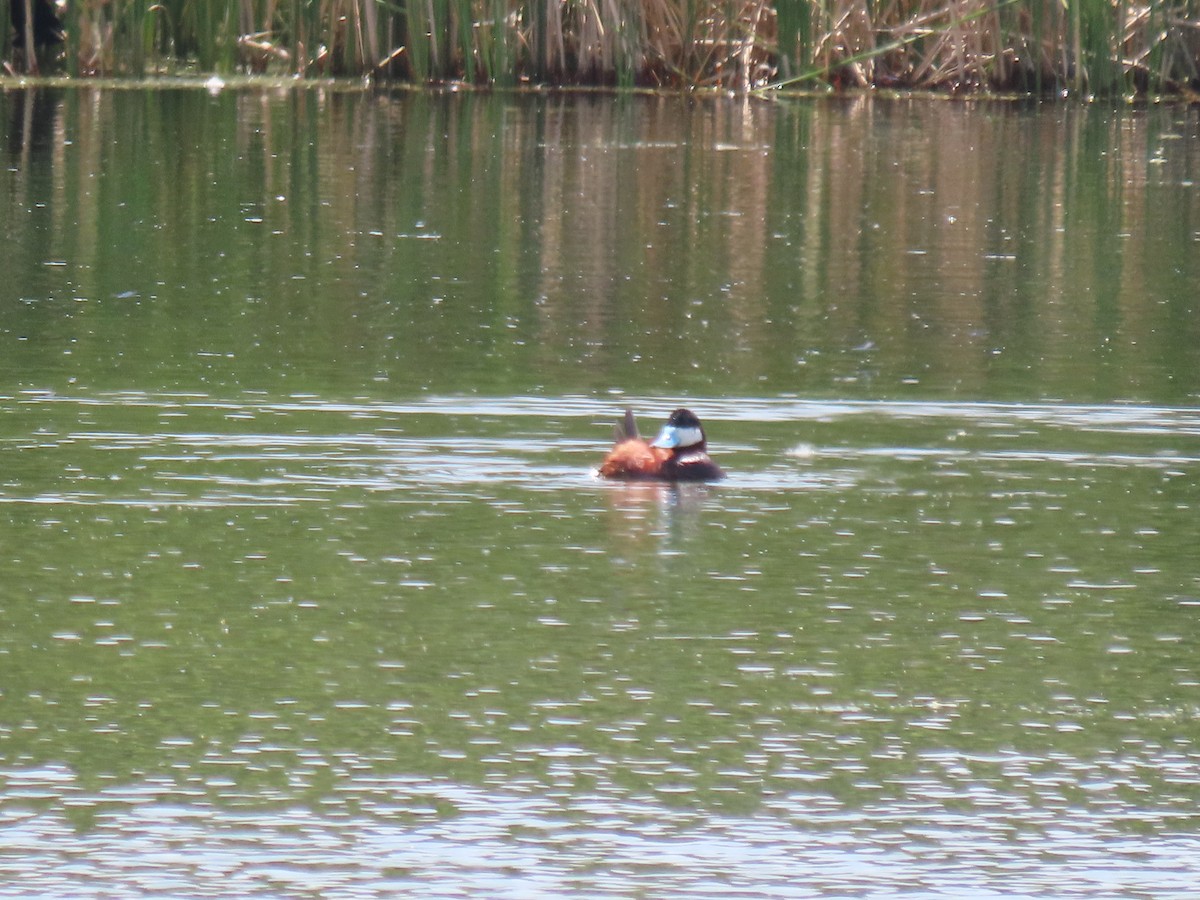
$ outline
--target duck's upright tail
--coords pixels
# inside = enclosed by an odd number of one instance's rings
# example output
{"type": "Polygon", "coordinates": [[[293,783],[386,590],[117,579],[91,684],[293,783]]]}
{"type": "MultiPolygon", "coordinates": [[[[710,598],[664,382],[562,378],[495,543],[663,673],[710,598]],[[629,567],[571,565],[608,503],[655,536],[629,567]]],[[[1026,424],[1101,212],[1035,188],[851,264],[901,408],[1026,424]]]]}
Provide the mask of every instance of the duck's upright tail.
{"type": "Polygon", "coordinates": [[[614,435],[615,443],[619,444],[624,441],[635,439],[639,437],[636,421],[632,409],[627,407],[624,412],[623,419],[614,424],[614,435]]]}

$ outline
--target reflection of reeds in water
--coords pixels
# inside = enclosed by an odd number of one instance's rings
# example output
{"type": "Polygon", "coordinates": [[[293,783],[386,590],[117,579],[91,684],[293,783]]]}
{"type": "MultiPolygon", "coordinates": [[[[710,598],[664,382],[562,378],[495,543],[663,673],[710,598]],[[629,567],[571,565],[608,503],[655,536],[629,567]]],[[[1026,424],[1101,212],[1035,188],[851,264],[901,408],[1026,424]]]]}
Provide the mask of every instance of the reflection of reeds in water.
{"type": "MultiPolygon", "coordinates": [[[[1023,105],[896,104],[862,96],[832,103],[682,102],[658,95],[617,103],[566,94],[510,100],[422,93],[401,99],[333,91],[237,92],[214,104],[192,92],[80,91],[5,94],[14,211],[44,203],[45,228],[9,243],[5,264],[14,272],[46,272],[46,260],[70,262],[66,284],[96,328],[73,352],[104,367],[117,340],[127,361],[114,379],[174,353],[192,358],[195,329],[224,328],[229,345],[281,365],[295,346],[313,361],[357,356],[452,387],[486,358],[487,378],[505,384],[566,384],[598,393],[616,386],[748,396],[765,389],[821,393],[909,363],[914,382],[973,396],[1089,391],[1104,397],[1144,395],[1150,359],[1189,372],[1184,355],[1200,343],[1200,320],[1188,313],[1195,280],[1185,261],[1195,259],[1194,194],[1178,187],[1196,171],[1200,156],[1173,110],[1068,108],[1059,116],[1031,115],[1023,105]],[[136,229],[156,247],[208,247],[227,227],[212,216],[248,203],[272,238],[235,241],[221,265],[246,273],[247,317],[223,315],[229,299],[210,290],[212,252],[133,254],[111,234],[136,229]],[[1104,383],[1073,385],[1061,361],[1105,353],[1104,383]],[[378,279],[350,316],[339,292],[364,274],[378,279]],[[216,159],[233,161],[227,178],[212,177],[216,159]],[[470,290],[439,281],[450,266],[470,290]],[[495,338],[499,321],[520,340],[495,338]],[[487,250],[462,254],[442,246],[446,244],[487,250]],[[468,172],[471,191],[451,189],[468,172]]],[[[608,426],[597,431],[597,464],[608,426]]],[[[17,280],[12,302],[30,290],[17,280]]]]}
{"type": "MultiPolygon", "coordinates": [[[[484,0],[78,0],[62,12],[68,32],[67,59],[71,72],[125,74],[194,69],[205,71],[387,76],[419,82],[450,80],[499,84],[525,81],[562,84],[712,86],[743,90],[779,83],[1108,92],[1200,88],[1200,0],[1074,0],[1060,3],[1038,0],[484,0]]],[[[7,34],[0,51],[15,51],[7,34]]],[[[0,0],[3,6],[29,0],[0,0]]]]}

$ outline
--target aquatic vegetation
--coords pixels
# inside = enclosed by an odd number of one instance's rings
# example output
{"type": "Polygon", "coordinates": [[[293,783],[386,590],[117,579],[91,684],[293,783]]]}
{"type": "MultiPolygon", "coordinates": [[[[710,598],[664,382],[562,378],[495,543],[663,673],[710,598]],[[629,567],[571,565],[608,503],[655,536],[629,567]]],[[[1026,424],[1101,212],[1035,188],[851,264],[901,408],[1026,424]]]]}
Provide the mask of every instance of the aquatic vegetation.
{"type": "MultiPolygon", "coordinates": [[[[57,8],[68,35],[61,63],[72,74],[134,75],[191,72],[387,78],[420,83],[603,85],[765,90],[784,85],[812,87],[904,87],[947,90],[1058,91],[1087,94],[1200,90],[1200,0],[651,0],[156,0],[82,0],[57,8]]],[[[3,34],[0,55],[10,70],[36,71],[38,54],[24,52],[24,31],[3,34]]],[[[51,0],[0,0],[15,25],[51,0]]]]}

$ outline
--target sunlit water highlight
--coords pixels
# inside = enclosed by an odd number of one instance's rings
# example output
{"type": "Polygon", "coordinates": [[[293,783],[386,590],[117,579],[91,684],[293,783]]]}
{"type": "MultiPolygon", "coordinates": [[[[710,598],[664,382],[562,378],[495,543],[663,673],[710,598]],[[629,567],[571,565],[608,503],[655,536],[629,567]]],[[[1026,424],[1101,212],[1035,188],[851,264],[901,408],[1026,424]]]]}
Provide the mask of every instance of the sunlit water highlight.
{"type": "MultiPolygon", "coordinates": [[[[825,402],[788,398],[688,398],[707,423],[713,452],[732,473],[725,483],[674,490],[604,483],[593,475],[624,397],[437,397],[414,403],[131,393],[68,395],[33,392],[8,399],[44,423],[35,433],[5,439],[9,469],[0,505],[46,509],[42,532],[91,530],[88,509],[113,509],[118,533],[147,515],[174,542],[179,515],[293,511],[310,534],[344,544],[334,522],[375,507],[409,509],[410,523],[454,510],[556,524],[564,531],[486,532],[484,572],[463,582],[452,563],[483,536],[445,531],[425,554],[409,545],[421,526],[401,525],[395,540],[354,550],[360,585],[381,584],[384,618],[389,596],[431,594],[476,616],[503,615],[530,643],[515,665],[470,660],[460,639],[485,623],[459,624],[456,639],[412,625],[444,658],[451,699],[412,701],[425,691],[406,641],[374,651],[375,686],[350,675],[357,662],[314,656],[332,686],[323,700],[282,684],[249,701],[214,699],[210,712],[242,724],[222,738],[182,721],[161,734],[157,771],[81,776],[64,759],[11,764],[2,772],[7,881],[0,896],[374,896],[701,896],[1190,897],[1200,873],[1194,835],[1200,759],[1194,740],[1200,681],[1194,662],[1196,571],[1174,571],[1154,544],[1195,538],[1170,532],[1195,514],[1197,410],[1143,405],[825,402]],[[664,574],[695,614],[610,593],[595,580],[647,553],[689,564],[664,574]],[[1153,682],[1126,695],[1076,678],[1075,661],[1107,656],[1114,671],[1138,671],[1157,647],[1153,682]],[[1142,542],[1142,564],[1113,570],[1058,535],[1072,521],[1096,542],[1142,542]],[[303,734],[328,719],[359,720],[385,737],[348,751],[303,734]],[[1123,526],[1084,516],[1076,492],[1122,482],[1123,526]],[[788,562],[752,536],[730,557],[704,537],[713,530],[756,535],[789,532],[800,538],[788,562]],[[976,562],[910,535],[919,528],[981,530],[976,562]],[[1116,602],[1173,606],[1189,612],[1140,630],[1134,617],[1112,622],[1116,602]],[[1037,687],[990,697],[996,675],[1016,664],[1031,667],[1037,687]],[[917,671],[911,627],[951,669],[931,680],[917,671]],[[38,456],[62,456],[64,476],[49,484],[21,477],[38,456]],[[1174,515],[1138,490],[1182,484],[1174,515]],[[726,587],[764,600],[728,609],[726,587]],[[607,537],[580,522],[617,523],[607,537]],[[533,690],[512,687],[542,669],[533,690]]],[[[95,615],[50,628],[49,644],[133,656],[184,651],[174,630],[149,638],[144,625],[121,623],[137,568],[68,602],[95,615]]],[[[243,580],[246,568],[280,556],[235,537],[223,551],[243,572],[199,558],[177,591],[248,591],[262,603],[320,616],[311,647],[348,639],[321,609],[342,605],[280,564],[277,597],[243,580]]],[[[132,738],[141,726],[102,669],[75,662],[93,737],[132,738]]],[[[662,419],[677,400],[631,398],[645,423],[662,419]]]]}
{"type": "MultiPolygon", "coordinates": [[[[582,896],[820,897],[839,896],[1014,898],[1192,897],[1196,878],[1195,841],[1181,836],[1149,839],[1128,829],[1151,824],[1118,809],[1076,818],[977,783],[948,788],[941,774],[911,787],[931,790],[925,802],[849,811],[802,792],[768,805],[759,816],[702,816],[650,799],[584,793],[565,801],[547,796],[541,787],[484,789],[415,779],[365,780],[348,783],[339,803],[316,810],[294,807],[263,812],[212,809],[154,783],[87,799],[107,806],[86,836],[58,816],[10,816],[4,824],[6,850],[23,858],[0,896],[115,896],[174,894],[193,896],[430,896],[547,897],[566,892],[582,896]],[[958,814],[933,808],[962,804],[958,814]]],[[[69,788],[69,772],[23,772],[10,782],[11,791],[69,788]]],[[[960,760],[929,760],[931,768],[956,768],[960,760]]],[[[1089,790],[1105,794],[1113,785],[1097,783],[1089,790]]],[[[1104,772],[1082,771],[1071,776],[1106,777],[1104,772]]],[[[1015,769],[1031,762],[1012,758],[1015,769]]]]}

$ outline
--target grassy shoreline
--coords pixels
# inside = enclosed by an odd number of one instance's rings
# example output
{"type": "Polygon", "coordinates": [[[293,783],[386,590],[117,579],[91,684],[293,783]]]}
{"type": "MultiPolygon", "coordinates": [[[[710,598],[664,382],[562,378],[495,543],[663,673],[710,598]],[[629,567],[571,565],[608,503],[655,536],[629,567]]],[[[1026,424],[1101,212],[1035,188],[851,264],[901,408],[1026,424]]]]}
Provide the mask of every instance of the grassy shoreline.
{"type": "Polygon", "coordinates": [[[101,77],[244,75],[314,78],[345,77],[416,84],[527,85],[721,89],[746,93],[785,86],[810,90],[889,88],[954,92],[1098,95],[1169,94],[1200,98],[1200,0],[774,0],[238,0],[77,0],[63,7],[51,7],[52,0],[0,0],[4,21],[24,20],[29,9],[42,30],[4,28],[0,58],[8,75],[35,73],[101,77]],[[45,31],[47,12],[57,13],[62,32],[45,31]],[[27,36],[46,43],[35,55],[23,52],[27,36]]]}

